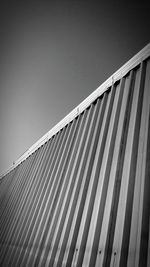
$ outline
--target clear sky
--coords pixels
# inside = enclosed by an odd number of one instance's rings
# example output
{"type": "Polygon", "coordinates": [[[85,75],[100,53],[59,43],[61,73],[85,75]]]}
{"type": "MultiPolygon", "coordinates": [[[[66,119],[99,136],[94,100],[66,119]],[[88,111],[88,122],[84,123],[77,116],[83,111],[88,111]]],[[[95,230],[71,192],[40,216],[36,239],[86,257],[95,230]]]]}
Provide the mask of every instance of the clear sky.
{"type": "Polygon", "coordinates": [[[0,174],[4,171],[26,150],[55,125],[111,75],[147,44],[150,42],[150,8],[147,1],[87,1],[83,0],[53,1],[26,1],[8,1],[6,0],[1,2],[0,15],[0,32],[1,36],[0,49],[0,165],[0,174]]]}

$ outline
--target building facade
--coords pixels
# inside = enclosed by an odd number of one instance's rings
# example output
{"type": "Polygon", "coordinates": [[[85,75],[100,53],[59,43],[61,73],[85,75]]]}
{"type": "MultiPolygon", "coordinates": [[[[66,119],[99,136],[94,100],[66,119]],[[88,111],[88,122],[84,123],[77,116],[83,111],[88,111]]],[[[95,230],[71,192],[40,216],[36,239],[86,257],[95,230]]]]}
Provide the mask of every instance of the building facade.
{"type": "Polygon", "coordinates": [[[101,267],[150,267],[150,43],[112,76],[57,125],[27,151],[0,179],[0,267],[12,266],[16,267],[25,266],[34,266],[101,267]]]}

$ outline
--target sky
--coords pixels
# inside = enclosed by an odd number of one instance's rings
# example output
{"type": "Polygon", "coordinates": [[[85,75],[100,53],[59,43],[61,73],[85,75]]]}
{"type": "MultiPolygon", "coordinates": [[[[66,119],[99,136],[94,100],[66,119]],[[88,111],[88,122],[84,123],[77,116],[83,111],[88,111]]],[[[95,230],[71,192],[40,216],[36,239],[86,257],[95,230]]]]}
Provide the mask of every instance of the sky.
{"type": "Polygon", "coordinates": [[[0,34],[1,38],[0,47],[0,159],[0,174],[7,170],[12,164],[16,160],[31,146],[70,112],[100,85],[124,64],[150,42],[150,23],[149,19],[150,9],[148,1],[92,1],[78,0],[32,1],[6,1],[1,1],[0,16],[0,34]]]}

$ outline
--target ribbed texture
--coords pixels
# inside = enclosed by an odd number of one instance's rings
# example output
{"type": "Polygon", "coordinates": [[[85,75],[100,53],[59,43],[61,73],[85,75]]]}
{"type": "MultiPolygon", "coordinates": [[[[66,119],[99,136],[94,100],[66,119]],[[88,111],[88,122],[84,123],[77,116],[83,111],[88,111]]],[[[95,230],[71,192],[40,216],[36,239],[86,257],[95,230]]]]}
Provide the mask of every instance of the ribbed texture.
{"type": "Polygon", "coordinates": [[[48,141],[18,166],[0,180],[0,267],[12,266],[16,267],[27,266],[55,266],[114,267],[132,267],[136,266],[143,267],[150,267],[150,239],[149,235],[150,229],[150,60],[146,59],[119,80],[83,112],[48,141]]]}

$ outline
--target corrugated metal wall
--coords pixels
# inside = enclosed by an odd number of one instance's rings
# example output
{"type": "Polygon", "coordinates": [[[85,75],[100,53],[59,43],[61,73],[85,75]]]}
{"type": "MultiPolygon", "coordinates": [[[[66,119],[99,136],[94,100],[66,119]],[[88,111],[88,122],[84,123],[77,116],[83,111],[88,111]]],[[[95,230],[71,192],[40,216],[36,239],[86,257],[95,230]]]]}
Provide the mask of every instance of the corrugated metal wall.
{"type": "Polygon", "coordinates": [[[112,85],[108,90],[71,122],[54,136],[23,162],[0,180],[0,266],[51,266],[80,266],[91,267],[126,266],[130,267],[139,266],[150,266],[150,139],[150,60],[149,57],[112,85]]]}

